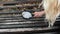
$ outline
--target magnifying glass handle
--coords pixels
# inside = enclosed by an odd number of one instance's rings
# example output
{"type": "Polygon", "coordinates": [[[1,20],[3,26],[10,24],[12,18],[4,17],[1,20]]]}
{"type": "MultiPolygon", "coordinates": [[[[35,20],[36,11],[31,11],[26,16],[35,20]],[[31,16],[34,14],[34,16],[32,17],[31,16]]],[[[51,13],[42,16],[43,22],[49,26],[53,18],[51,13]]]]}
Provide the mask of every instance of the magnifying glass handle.
{"type": "Polygon", "coordinates": [[[32,14],[31,12],[33,18],[34,15],[33,12],[32,14]]]}

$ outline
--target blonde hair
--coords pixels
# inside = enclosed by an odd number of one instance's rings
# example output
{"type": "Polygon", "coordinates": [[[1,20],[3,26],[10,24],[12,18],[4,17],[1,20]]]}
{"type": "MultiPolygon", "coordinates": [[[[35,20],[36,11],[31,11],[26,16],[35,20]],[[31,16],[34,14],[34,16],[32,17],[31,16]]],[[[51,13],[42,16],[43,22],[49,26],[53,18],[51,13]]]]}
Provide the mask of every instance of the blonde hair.
{"type": "Polygon", "coordinates": [[[59,9],[58,9],[60,6],[59,7],[60,3],[57,1],[59,0],[43,0],[42,3],[43,1],[43,5],[45,13],[45,19],[48,21],[49,25],[48,27],[54,26],[52,25],[55,23],[56,19],[59,15],[59,9]],[[57,4],[59,3],[59,5],[57,4]]]}

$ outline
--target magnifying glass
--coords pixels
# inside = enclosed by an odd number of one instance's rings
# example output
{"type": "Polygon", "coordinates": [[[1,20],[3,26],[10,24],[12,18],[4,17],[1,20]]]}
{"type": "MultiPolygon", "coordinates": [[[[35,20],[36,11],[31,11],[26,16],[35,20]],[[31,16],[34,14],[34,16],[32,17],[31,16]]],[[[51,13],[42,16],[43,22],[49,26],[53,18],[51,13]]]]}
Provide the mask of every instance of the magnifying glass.
{"type": "Polygon", "coordinates": [[[33,16],[33,11],[25,11],[23,12],[22,13],[22,17],[26,19],[29,19],[33,17],[34,15],[33,16]]]}

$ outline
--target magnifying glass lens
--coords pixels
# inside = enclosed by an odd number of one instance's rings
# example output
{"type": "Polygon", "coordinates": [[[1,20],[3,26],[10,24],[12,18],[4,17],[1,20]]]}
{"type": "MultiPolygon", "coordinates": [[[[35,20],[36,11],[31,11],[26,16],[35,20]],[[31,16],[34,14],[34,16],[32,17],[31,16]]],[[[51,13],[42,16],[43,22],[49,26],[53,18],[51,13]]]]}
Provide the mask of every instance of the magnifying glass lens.
{"type": "Polygon", "coordinates": [[[32,14],[29,12],[23,12],[22,15],[23,17],[28,19],[32,17],[32,14]]]}

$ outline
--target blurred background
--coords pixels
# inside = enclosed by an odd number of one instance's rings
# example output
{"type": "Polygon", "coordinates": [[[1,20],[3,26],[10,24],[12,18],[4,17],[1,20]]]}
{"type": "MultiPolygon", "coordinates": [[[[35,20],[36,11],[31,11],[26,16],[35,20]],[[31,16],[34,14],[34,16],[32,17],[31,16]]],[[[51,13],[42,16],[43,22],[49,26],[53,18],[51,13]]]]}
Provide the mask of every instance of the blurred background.
{"type": "Polygon", "coordinates": [[[47,25],[48,27],[48,23],[44,21],[45,16],[44,15],[41,17],[37,18],[31,17],[33,18],[27,19],[23,18],[21,14],[23,14],[21,13],[27,11],[31,13],[37,12],[45,10],[44,9],[41,4],[40,8],[39,5],[42,1],[43,0],[0,0],[0,34],[60,34],[59,31],[60,33],[60,26],[59,28],[60,24],[59,21],[60,23],[60,17],[57,18],[56,22],[52,28],[48,28],[47,25]]]}

